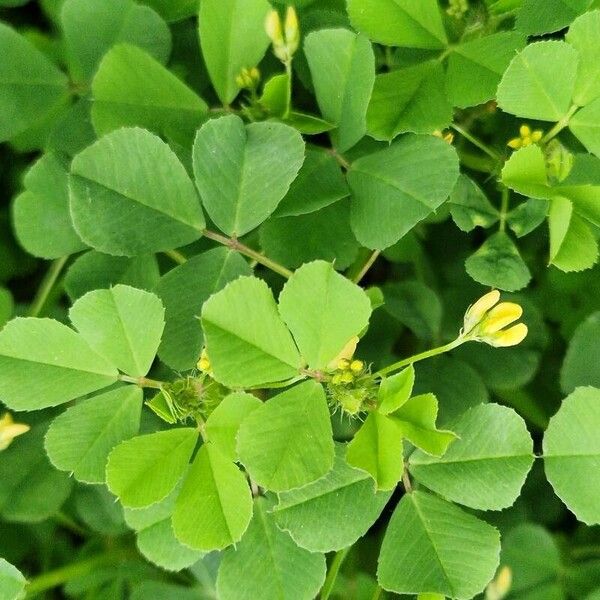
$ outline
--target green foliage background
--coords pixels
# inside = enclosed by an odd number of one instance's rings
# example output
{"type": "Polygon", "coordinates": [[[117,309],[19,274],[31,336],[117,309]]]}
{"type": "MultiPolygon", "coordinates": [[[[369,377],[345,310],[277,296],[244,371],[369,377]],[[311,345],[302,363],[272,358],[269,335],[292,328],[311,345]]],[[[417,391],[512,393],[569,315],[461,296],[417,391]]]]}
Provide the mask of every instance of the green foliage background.
{"type": "MultiPolygon", "coordinates": [[[[299,600],[400,598],[514,600],[593,600],[600,597],[600,316],[600,1],[587,0],[298,0],[299,35],[290,16],[280,39],[264,26],[273,7],[286,19],[284,0],[0,0],[0,412],[31,428],[0,452],[0,598],[299,600]],[[503,349],[458,338],[466,308],[492,288],[522,307],[529,334],[521,344],[503,349]],[[351,355],[357,341],[354,373],[338,358],[351,355]]],[[[8,429],[0,421],[0,449],[8,429]]]]}

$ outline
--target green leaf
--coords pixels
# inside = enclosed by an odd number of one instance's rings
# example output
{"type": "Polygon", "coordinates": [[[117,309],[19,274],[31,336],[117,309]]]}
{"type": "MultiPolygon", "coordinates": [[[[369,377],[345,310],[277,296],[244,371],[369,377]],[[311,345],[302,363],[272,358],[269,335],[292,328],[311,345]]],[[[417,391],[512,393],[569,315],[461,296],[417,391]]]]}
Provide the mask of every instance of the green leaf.
{"type": "Polygon", "coordinates": [[[140,377],[147,374],[155,357],[164,326],[164,308],[159,298],[154,294],[128,286],[118,285],[107,290],[95,290],[78,299],[69,311],[69,318],[83,337],[95,350],[126,374],[140,377]]]}
{"type": "Polygon", "coordinates": [[[573,100],[580,106],[584,106],[600,96],[600,65],[597,60],[598,50],[598,41],[600,33],[600,10],[595,10],[584,14],[576,19],[571,25],[564,39],[578,51],[579,60],[573,100]]]}
{"type": "Polygon", "coordinates": [[[43,440],[47,427],[47,423],[41,423],[34,427],[30,431],[16,439],[2,454],[0,462],[0,517],[5,521],[11,521],[31,523],[39,523],[56,514],[71,493],[72,481],[67,474],[54,469],[46,456],[43,446],[43,440]]]}
{"type": "Polygon", "coordinates": [[[208,299],[202,307],[202,322],[206,344],[215,378],[221,383],[229,387],[249,387],[288,379],[297,375],[302,363],[291,335],[280,317],[271,291],[265,282],[253,277],[241,277],[208,299]],[[244,362],[238,361],[243,354],[244,362]]]}
{"type": "Polygon", "coordinates": [[[586,148],[589,151],[600,156],[600,127],[599,123],[600,115],[600,98],[596,98],[595,100],[577,111],[569,121],[569,127],[573,133],[586,148]]]}
{"type": "Polygon", "coordinates": [[[273,214],[278,217],[295,216],[311,213],[328,206],[349,195],[349,191],[344,177],[336,160],[329,152],[317,146],[307,146],[305,160],[295,179],[291,184],[288,191],[273,214]]]}
{"type": "Polygon", "coordinates": [[[429,49],[441,49],[446,45],[447,39],[442,22],[437,0],[422,0],[417,3],[410,0],[348,0],[347,10],[352,24],[356,29],[365,33],[374,41],[387,45],[429,49]]]}
{"type": "Polygon", "coordinates": [[[171,49],[171,35],[167,24],[149,7],[139,5],[130,0],[107,0],[100,5],[94,0],[65,0],[61,12],[61,22],[64,33],[67,53],[72,74],[77,80],[86,81],[92,78],[103,56],[113,45],[124,42],[141,47],[163,63],[167,62],[171,49]]]}
{"type": "Polygon", "coordinates": [[[351,222],[353,229],[360,243],[371,249],[384,249],[396,242],[418,223],[434,212],[446,199],[453,188],[458,177],[458,160],[455,150],[445,142],[432,136],[422,136],[410,134],[403,137],[388,148],[360,158],[352,164],[347,178],[353,195],[351,222]]]}
{"type": "Polygon", "coordinates": [[[561,370],[561,387],[565,393],[569,393],[579,386],[591,386],[600,387],[600,369],[597,359],[600,348],[600,312],[595,312],[589,316],[578,325],[570,341],[561,370]]]}
{"type": "Polygon", "coordinates": [[[517,50],[521,50],[525,45],[525,37],[521,33],[504,31],[462,43],[454,47],[449,57],[448,68],[446,74],[446,89],[452,105],[460,107],[466,107],[484,103],[494,98],[498,84],[503,74],[517,50]]]}
{"type": "Polygon", "coordinates": [[[45,449],[53,465],[58,469],[69,472],[79,481],[90,483],[104,483],[108,455],[115,446],[137,434],[139,430],[143,396],[141,388],[126,386],[94,397],[72,406],[54,420],[49,429],[45,441],[45,449]]]}
{"type": "Polygon", "coordinates": [[[600,389],[590,387],[582,387],[577,389],[564,399],[558,412],[551,420],[544,436],[543,445],[545,472],[555,492],[579,520],[589,525],[600,523],[600,510],[597,500],[600,493],[600,479],[590,475],[595,472],[600,458],[600,439],[597,433],[600,426],[600,389]]]}
{"type": "Polygon", "coordinates": [[[445,89],[443,69],[437,61],[432,61],[377,75],[367,114],[367,128],[369,135],[378,140],[392,141],[399,133],[410,132],[426,134],[438,129],[440,130],[448,126],[452,119],[452,106],[448,101],[445,89]]]}
{"type": "Polygon", "coordinates": [[[111,256],[92,250],[76,258],[67,271],[64,282],[65,290],[73,302],[88,292],[100,288],[108,288],[117,284],[123,284],[147,290],[152,290],[158,282],[160,275],[155,255],[143,255],[131,258],[111,256]]]}
{"type": "Polygon", "coordinates": [[[51,319],[17,318],[8,323],[0,333],[0,400],[12,410],[35,410],[64,403],[112,384],[117,380],[117,369],[90,348],[82,336],[66,326],[51,319]],[[35,386],[26,383],[35,381],[35,386]]]}
{"type": "Polygon", "coordinates": [[[238,432],[241,424],[248,415],[263,404],[255,395],[244,392],[234,392],[225,397],[210,415],[205,425],[205,431],[208,441],[216,446],[225,457],[235,462],[238,458],[236,447],[238,432]]]}
{"type": "Polygon", "coordinates": [[[508,291],[516,291],[524,287],[529,283],[531,276],[529,269],[521,257],[517,248],[506,233],[499,231],[488,238],[480,248],[466,260],[465,266],[468,274],[476,281],[483,285],[497,288],[508,291]]]}
{"type": "Polygon", "coordinates": [[[218,597],[222,600],[254,600],[259,597],[263,600],[311,600],[316,597],[325,580],[326,566],[324,555],[311,553],[297,546],[289,535],[279,530],[271,512],[272,502],[264,498],[258,498],[255,503],[254,516],[242,541],[234,548],[228,549],[224,554],[220,566],[217,581],[218,597]]]}
{"type": "Polygon", "coordinates": [[[148,5],[161,15],[162,18],[169,22],[175,22],[196,15],[198,11],[198,0],[144,0],[144,4],[148,5]]]}
{"type": "Polygon", "coordinates": [[[205,224],[197,194],[183,166],[168,146],[156,136],[145,130],[134,128],[123,128],[110,133],[77,155],[72,162],[71,191],[71,212],[76,230],[82,239],[91,246],[106,253],[130,256],[169,249],[187,244],[199,238],[205,224]]]}
{"type": "Polygon", "coordinates": [[[500,108],[505,111],[518,116],[548,121],[557,121],[566,115],[570,107],[573,93],[578,62],[578,55],[574,48],[565,43],[557,41],[544,41],[531,44],[514,57],[503,76],[498,88],[497,101],[500,108]]]}
{"type": "Polygon", "coordinates": [[[221,549],[236,543],[241,539],[249,524],[252,516],[252,495],[248,484],[244,475],[234,463],[220,451],[216,445],[208,442],[201,447],[185,479],[180,493],[177,499],[173,516],[173,530],[178,540],[192,548],[205,551],[221,549]]]}
{"type": "Polygon", "coordinates": [[[124,519],[122,506],[116,500],[114,496],[110,493],[105,485],[86,485],[76,487],[73,501],[77,517],[94,532],[106,536],[118,536],[128,532],[124,519]]]}
{"type": "Polygon", "coordinates": [[[15,198],[13,206],[13,224],[20,243],[29,253],[42,258],[52,259],[83,250],[85,246],[73,229],[69,209],[68,171],[66,163],[53,152],[44,155],[33,165],[24,178],[25,191],[15,198]]]}
{"type": "Polygon", "coordinates": [[[461,174],[449,198],[450,210],[452,218],[455,223],[462,231],[469,232],[477,227],[489,228],[499,220],[499,212],[490,202],[485,194],[477,184],[471,179],[465,175],[461,174]]]}
{"type": "Polygon", "coordinates": [[[96,132],[101,135],[124,126],[138,126],[146,128],[158,134],[177,139],[190,139],[205,117],[207,110],[207,105],[197,94],[151,56],[139,48],[129,45],[121,44],[112,48],[104,57],[93,80],[92,89],[94,100],[92,106],[92,119],[96,132]]]}
{"type": "Polygon", "coordinates": [[[284,123],[293,127],[303,134],[308,135],[315,135],[329,131],[335,128],[335,125],[313,115],[292,110],[287,117],[283,121],[284,123]]]}
{"type": "Polygon", "coordinates": [[[378,412],[370,412],[363,424],[348,445],[347,454],[347,460],[349,465],[365,471],[371,475],[375,481],[377,490],[393,490],[402,477],[404,467],[402,434],[399,423],[378,412]]]}
{"type": "Polygon", "coordinates": [[[387,417],[393,421],[401,435],[426,453],[436,456],[442,456],[446,451],[448,447],[457,437],[452,431],[438,430],[435,425],[438,411],[438,401],[434,394],[426,393],[409,399],[398,409],[387,417]]]}
{"type": "Polygon", "coordinates": [[[12,295],[9,290],[3,287],[0,287],[0,328],[2,328],[8,320],[10,320],[14,312],[14,303],[12,295]]]}
{"type": "Polygon", "coordinates": [[[367,326],[371,312],[371,307],[369,299],[361,288],[335,271],[332,264],[322,261],[314,261],[299,268],[286,283],[279,297],[279,312],[294,337],[303,358],[310,369],[326,370],[328,366],[342,351],[350,339],[356,336],[367,326]]]}
{"type": "Polygon", "coordinates": [[[480,510],[500,510],[511,506],[517,498],[533,463],[533,444],[524,421],[511,409],[495,404],[483,404],[469,410],[451,425],[458,437],[441,458],[432,457],[420,451],[413,453],[409,460],[411,474],[422,484],[449,500],[480,510]]]}
{"type": "Polygon", "coordinates": [[[590,268],[595,264],[598,258],[598,244],[594,235],[585,221],[578,215],[574,213],[573,203],[565,198],[556,197],[551,201],[548,218],[550,235],[550,263],[566,272],[579,271],[590,268]]]}
{"type": "Polygon", "coordinates": [[[213,85],[221,101],[225,104],[230,103],[240,91],[236,83],[236,78],[243,68],[250,68],[256,66],[262,58],[269,44],[269,40],[265,31],[265,18],[271,6],[265,0],[203,0],[200,4],[199,25],[200,43],[204,59],[213,85]]]}
{"type": "Polygon", "coordinates": [[[240,426],[237,441],[237,450],[241,461],[254,481],[272,491],[284,491],[305,485],[318,479],[330,471],[334,460],[334,447],[326,397],[322,386],[313,380],[309,380],[273,397],[249,414],[240,426]]]}
{"type": "Polygon", "coordinates": [[[500,548],[500,536],[495,528],[445,501],[425,492],[415,491],[402,498],[392,517],[384,538],[379,559],[378,578],[380,584],[384,589],[402,594],[437,593],[459,600],[468,600],[481,591],[492,578],[498,565],[500,548]]]}
{"type": "Polygon", "coordinates": [[[159,351],[160,359],[174,369],[181,371],[188,370],[195,366],[199,358],[204,340],[199,318],[203,304],[212,294],[220,290],[229,282],[242,275],[251,275],[252,271],[245,260],[239,253],[223,248],[215,248],[189,259],[185,263],[166,273],[160,280],[155,289],[165,308],[165,327],[159,351]]]}
{"type": "Polygon", "coordinates": [[[394,412],[406,403],[410,398],[413,388],[415,380],[415,371],[412,364],[396,374],[382,379],[380,385],[378,392],[378,412],[386,415],[394,412]]]}
{"type": "Polygon", "coordinates": [[[336,270],[342,270],[350,266],[357,257],[359,246],[350,226],[350,201],[345,199],[308,214],[268,219],[260,228],[260,244],[267,256],[289,268],[296,268],[307,262],[319,259],[334,263],[336,270]]]}
{"type": "Polygon", "coordinates": [[[338,126],[332,134],[335,146],[343,152],[355,145],[366,133],[366,114],[375,78],[375,60],[371,44],[366,36],[343,29],[322,29],[307,35],[304,45],[304,51],[309,64],[318,104],[324,118],[338,126]]]}
{"type": "Polygon", "coordinates": [[[544,199],[552,197],[546,170],[546,165],[543,153],[541,149],[538,145],[531,145],[513,153],[505,164],[502,170],[502,182],[507,186],[523,195],[535,198],[540,198],[544,199]]]}
{"type": "Polygon", "coordinates": [[[366,533],[378,517],[391,496],[391,492],[374,492],[372,478],[363,471],[350,467],[345,460],[346,447],[337,443],[335,463],[332,470],[322,478],[304,487],[279,494],[279,502],[273,511],[278,527],[288,532],[299,546],[313,552],[325,552],[336,551],[350,546],[366,533]]]}
{"type": "Polygon", "coordinates": [[[259,100],[260,105],[269,115],[282,118],[290,111],[290,102],[289,89],[290,91],[289,77],[287,73],[275,75],[264,83],[262,94],[259,100]]]}
{"type": "Polygon", "coordinates": [[[506,222],[517,237],[522,237],[530,233],[545,221],[548,210],[548,203],[545,199],[531,198],[525,202],[518,205],[507,215],[506,222]]]}
{"type": "Polygon", "coordinates": [[[589,7],[591,0],[558,0],[550,4],[544,0],[523,0],[523,4],[517,16],[516,23],[517,29],[529,35],[537,35],[559,31],[571,23],[577,16],[581,14],[589,7]]]}
{"type": "Polygon", "coordinates": [[[203,204],[211,218],[220,229],[231,236],[240,236],[254,229],[271,214],[288,191],[304,160],[304,143],[299,133],[291,127],[275,122],[252,123],[246,126],[238,116],[228,115],[208,122],[199,130],[194,143],[193,158],[195,179],[203,204]]]}
{"type": "Polygon", "coordinates": [[[204,553],[190,548],[180,543],[174,535],[171,522],[176,500],[180,492],[181,485],[177,485],[173,491],[162,501],[149,507],[140,509],[124,509],[126,523],[136,531],[137,540],[137,547],[145,558],[162,568],[171,571],[177,571],[187,568],[203,557],[204,553]]]}
{"type": "Polygon", "coordinates": [[[198,432],[192,428],[177,428],[136,437],[121,443],[109,455],[106,471],[107,484],[111,492],[116,495],[124,506],[132,508],[142,508],[163,500],[173,489],[186,470],[198,438],[198,432]]]}
{"type": "Polygon", "coordinates": [[[5,24],[0,23],[0,53],[3,58],[0,65],[0,141],[6,141],[23,132],[45,117],[68,97],[68,79],[50,60],[23,37],[5,24]]]}
{"type": "Polygon", "coordinates": [[[25,597],[25,587],[27,582],[25,578],[18,569],[2,558],[0,558],[0,595],[7,600],[20,600],[25,597]]]}

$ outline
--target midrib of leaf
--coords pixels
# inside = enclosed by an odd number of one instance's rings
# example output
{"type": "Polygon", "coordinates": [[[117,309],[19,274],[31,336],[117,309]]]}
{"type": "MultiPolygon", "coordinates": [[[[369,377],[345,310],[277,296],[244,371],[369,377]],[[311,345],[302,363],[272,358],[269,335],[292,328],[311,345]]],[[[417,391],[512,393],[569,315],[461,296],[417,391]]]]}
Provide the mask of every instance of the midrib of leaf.
{"type": "Polygon", "coordinates": [[[206,450],[211,480],[218,500],[219,508],[219,515],[220,519],[225,526],[229,540],[229,541],[233,542],[234,539],[231,526],[230,525],[226,514],[224,508],[222,497],[214,475],[214,470],[210,453],[207,446],[206,450]]]}
{"type": "Polygon", "coordinates": [[[148,205],[136,198],[119,190],[109,187],[108,185],[86,176],[74,172],[72,175],[84,181],[95,185],[103,189],[116,194],[134,203],[144,207],[147,210],[162,216],[166,216],[191,229],[199,233],[203,232],[203,228],[191,224],[172,213],[160,210],[154,207],[148,205]]]}
{"type": "Polygon", "coordinates": [[[537,88],[541,91],[543,96],[546,97],[550,104],[559,115],[560,115],[557,120],[564,116],[564,115],[558,106],[554,103],[553,99],[546,91],[543,84],[537,75],[536,71],[532,69],[530,65],[521,53],[520,58],[523,64],[529,73],[530,73],[531,79],[536,85],[537,88]]]}
{"type": "Polygon", "coordinates": [[[359,478],[342,484],[311,496],[309,498],[299,499],[290,503],[283,504],[275,507],[273,512],[280,513],[285,513],[285,511],[311,502],[354,486],[358,483],[361,483],[371,477],[368,475],[363,476],[358,474],[359,478]]]}
{"type": "MultiPolygon", "coordinates": [[[[122,402],[119,406],[116,411],[101,430],[90,447],[87,449],[76,464],[72,471],[73,474],[77,470],[99,443],[102,438],[104,437],[108,430],[112,428],[113,423],[119,422],[122,414],[125,410],[125,408],[129,408],[126,402],[122,402]]],[[[125,387],[121,389],[126,389],[125,387]]]]}
{"type": "Polygon", "coordinates": [[[138,357],[134,350],[134,345],[132,340],[126,327],[118,304],[115,297],[114,288],[110,288],[110,297],[114,306],[116,314],[117,314],[120,327],[123,333],[123,336],[127,343],[128,347],[127,349],[134,364],[141,375],[145,375],[147,373],[142,373],[142,369],[140,364],[138,361],[138,357]]]}
{"type": "Polygon", "coordinates": [[[201,107],[192,107],[191,103],[179,104],[171,104],[151,102],[147,102],[143,100],[139,102],[130,102],[123,100],[115,100],[111,99],[107,100],[103,99],[94,100],[94,105],[98,106],[103,105],[110,105],[117,106],[150,108],[159,111],[171,111],[186,112],[194,114],[199,112],[204,114],[205,110],[201,107]]]}
{"type": "Polygon", "coordinates": [[[342,90],[343,90],[340,108],[339,122],[342,123],[345,112],[346,105],[351,93],[355,88],[351,86],[349,89],[348,84],[356,53],[356,49],[358,41],[358,34],[355,34],[352,41],[352,45],[345,65],[346,69],[344,71],[342,90]]]}
{"type": "Polygon", "coordinates": [[[442,38],[438,38],[436,34],[429,30],[421,23],[414,17],[404,9],[401,7],[394,1],[399,11],[405,15],[410,21],[416,24],[417,28],[426,33],[428,37],[433,39],[444,44],[448,43],[442,38]]]}
{"type": "Polygon", "coordinates": [[[330,285],[332,278],[333,268],[329,267],[326,277],[324,295],[323,308],[320,312],[320,324],[319,331],[320,333],[318,345],[317,360],[319,365],[321,364],[324,341],[325,336],[323,334],[328,330],[325,327],[326,315],[328,316],[329,303],[330,297],[330,285]]]}
{"type": "Polygon", "coordinates": [[[440,567],[442,574],[448,585],[448,589],[450,590],[450,596],[454,596],[455,594],[454,588],[442,562],[436,545],[427,526],[425,519],[418,505],[417,499],[412,493],[410,499],[421,522],[424,531],[434,551],[434,555],[440,567]]]}
{"type": "Polygon", "coordinates": [[[549,459],[558,458],[562,459],[577,458],[600,458],[600,450],[595,453],[583,453],[561,454],[544,454],[544,459],[549,459]]]}
{"type": "MultiPolygon", "coordinates": [[[[459,458],[448,460],[442,458],[436,462],[413,462],[412,464],[416,466],[424,466],[452,464],[467,463],[472,462],[496,460],[516,459],[527,458],[533,458],[533,455],[529,454],[516,454],[514,455],[506,455],[488,456],[465,458],[459,458]]],[[[424,430],[428,432],[430,430],[424,430]]]]}
{"type": "Polygon", "coordinates": [[[414,105],[417,96],[421,91],[428,76],[429,76],[433,73],[433,69],[429,69],[429,72],[424,73],[417,85],[413,93],[408,96],[406,103],[402,106],[398,106],[399,110],[398,116],[394,124],[393,134],[397,134],[400,126],[403,115],[414,105]]]}
{"type": "Polygon", "coordinates": [[[272,565],[273,565],[273,569],[277,574],[276,581],[278,589],[280,593],[280,598],[285,598],[285,589],[283,583],[283,578],[285,573],[282,574],[277,562],[276,557],[277,555],[273,541],[270,534],[270,530],[263,511],[262,506],[257,507],[257,512],[261,520],[261,524],[264,531],[265,537],[269,551],[272,565]]]}
{"type": "MultiPolygon", "coordinates": [[[[115,370],[110,373],[103,371],[96,371],[90,370],[88,366],[85,369],[68,366],[58,363],[53,363],[40,360],[41,361],[36,361],[13,356],[12,355],[0,354],[0,358],[8,358],[14,360],[16,360],[34,365],[42,365],[72,372],[79,373],[84,373],[103,376],[112,380],[116,380],[119,371],[111,364],[107,360],[107,364],[115,370]]],[[[98,359],[105,360],[104,358],[98,355],[98,359]]]]}

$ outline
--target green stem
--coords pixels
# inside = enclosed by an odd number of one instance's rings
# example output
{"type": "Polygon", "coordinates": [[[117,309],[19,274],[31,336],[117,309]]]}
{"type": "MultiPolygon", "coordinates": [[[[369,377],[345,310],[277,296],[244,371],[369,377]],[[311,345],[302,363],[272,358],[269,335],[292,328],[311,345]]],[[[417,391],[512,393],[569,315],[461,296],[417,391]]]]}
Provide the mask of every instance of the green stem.
{"type": "Polygon", "coordinates": [[[187,260],[186,256],[177,250],[173,249],[174,250],[170,250],[164,251],[164,254],[170,258],[176,263],[180,265],[185,263],[187,260]]]}
{"type": "Polygon", "coordinates": [[[561,131],[568,126],[570,119],[575,113],[579,109],[579,105],[572,105],[566,115],[553,126],[543,138],[542,138],[540,142],[542,145],[547,143],[557,135],[561,131]]]}
{"type": "Polygon", "coordinates": [[[510,199],[510,191],[508,187],[503,186],[501,193],[500,221],[499,226],[499,231],[504,232],[506,228],[506,219],[508,214],[510,199]]]}
{"type": "Polygon", "coordinates": [[[327,600],[330,596],[333,589],[342,564],[350,549],[350,546],[337,552],[334,557],[328,571],[327,576],[322,588],[320,599],[323,600],[327,600]]]}
{"type": "Polygon", "coordinates": [[[486,154],[496,161],[501,161],[502,159],[500,155],[494,150],[460,126],[454,123],[449,126],[461,135],[473,145],[480,149],[486,154]]]}
{"type": "Polygon", "coordinates": [[[59,525],[77,535],[84,537],[88,535],[88,532],[71,518],[71,517],[60,511],[55,514],[53,518],[59,525]]]}
{"type": "Polygon", "coordinates": [[[157,389],[162,389],[164,382],[159,381],[150,379],[145,377],[133,377],[121,374],[117,377],[121,381],[134,384],[143,387],[157,389]]]}
{"type": "Polygon", "coordinates": [[[235,238],[230,238],[213,231],[205,229],[202,233],[205,237],[224,245],[254,260],[258,263],[281,275],[286,278],[292,277],[293,272],[285,267],[243,244],[235,238]]]}
{"type": "Polygon", "coordinates": [[[372,375],[374,377],[381,377],[414,363],[449,351],[459,346],[468,340],[465,338],[460,336],[449,343],[401,360],[381,369],[372,375]]]}
{"type": "Polygon", "coordinates": [[[575,560],[585,560],[600,557],[600,545],[586,545],[572,548],[570,553],[572,558],[575,560]]]}
{"type": "Polygon", "coordinates": [[[132,551],[128,549],[120,549],[107,552],[69,564],[54,570],[46,572],[31,580],[25,589],[27,593],[26,598],[31,598],[42,592],[55,588],[73,579],[87,574],[98,568],[118,563],[132,555],[132,551]]]}
{"type": "Polygon", "coordinates": [[[384,589],[379,586],[377,586],[372,596],[371,600],[379,600],[381,597],[384,589]]]}
{"type": "Polygon", "coordinates": [[[287,76],[287,87],[286,108],[283,116],[284,120],[288,118],[291,110],[292,92],[292,58],[284,62],[287,76]]]}
{"type": "Polygon", "coordinates": [[[327,148],[326,151],[332,156],[333,156],[340,166],[347,170],[351,169],[351,163],[344,157],[340,154],[333,148],[327,148]]]}
{"type": "Polygon", "coordinates": [[[68,255],[57,259],[52,262],[42,281],[34,299],[31,304],[28,315],[32,317],[36,317],[40,315],[47,301],[49,296],[57,281],[59,276],[69,257],[68,255]]]}
{"type": "Polygon", "coordinates": [[[362,266],[356,275],[352,277],[352,281],[357,284],[361,281],[371,267],[375,262],[379,256],[381,252],[380,250],[374,250],[367,258],[367,259],[362,266]]]}

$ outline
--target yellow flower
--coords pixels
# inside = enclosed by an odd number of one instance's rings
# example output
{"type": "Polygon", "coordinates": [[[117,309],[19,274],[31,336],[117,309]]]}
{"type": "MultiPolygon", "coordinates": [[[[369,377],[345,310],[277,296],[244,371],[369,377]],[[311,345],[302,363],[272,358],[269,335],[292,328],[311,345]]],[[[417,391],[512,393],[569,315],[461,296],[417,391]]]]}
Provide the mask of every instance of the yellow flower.
{"type": "Polygon", "coordinates": [[[290,56],[294,54],[299,46],[300,36],[297,14],[293,6],[288,6],[286,14],[285,25],[284,29],[287,49],[290,56]]]}
{"type": "Polygon", "coordinates": [[[197,363],[197,368],[201,371],[205,373],[211,371],[211,364],[207,354],[206,349],[203,349],[200,358],[197,363]]]}
{"type": "Polygon", "coordinates": [[[5,450],[12,442],[14,438],[25,433],[30,430],[30,426],[25,424],[15,423],[12,417],[9,413],[5,413],[1,419],[0,417],[0,451],[5,450]]]}
{"type": "Polygon", "coordinates": [[[267,15],[265,23],[265,29],[268,36],[271,40],[274,45],[280,46],[284,45],[284,41],[280,17],[278,11],[273,9],[267,15]]]}
{"type": "Polygon", "coordinates": [[[288,63],[298,48],[300,39],[300,34],[297,15],[293,6],[288,6],[286,14],[285,23],[283,27],[279,14],[276,10],[271,10],[266,17],[265,25],[265,29],[272,42],[274,54],[284,63],[288,63]]]}
{"type": "Polygon", "coordinates": [[[529,125],[525,124],[522,124],[519,129],[519,136],[508,141],[507,145],[513,149],[517,149],[529,146],[540,141],[543,136],[543,132],[539,130],[532,131],[529,125]]]}
{"type": "Polygon", "coordinates": [[[463,338],[483,342],[495,347],[505,347],[517,345],[525,338],[528,332],[527,326],[522,322],[508,327],[520,319],[523,313],[522,307],[515,303],[507,302],[498,303],[500,299],[500,294],[497,290],[493,290],[482,297],[469,308],[465,314],[463,330],[461,334],[463,338]]]}
{"type": "Polygon", "coordinates": [[[499,570],[494,580],[487,585],[485,596],[485,600],[501,600],[505,598],[509,592],[512,586],[512,570],[507,566],[502,566],[499,570]]]}

